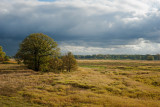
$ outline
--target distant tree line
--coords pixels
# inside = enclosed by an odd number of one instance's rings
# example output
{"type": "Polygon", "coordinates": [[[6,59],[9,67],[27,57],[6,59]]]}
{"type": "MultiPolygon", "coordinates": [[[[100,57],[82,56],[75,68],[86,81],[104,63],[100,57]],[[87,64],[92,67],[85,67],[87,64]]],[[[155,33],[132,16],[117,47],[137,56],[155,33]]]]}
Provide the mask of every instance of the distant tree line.
{"type": "Polygon", "coordinates": [[[144,55],[114,55],[106,54],[108,55],[99,54],[97,55],[75,55],[75,58],[78,59],[101,59],[116,60],[128,60],[126,59],[133,60],[160,60],[160,54],[154,55],[148,55],[150,54],[144,55]]]}

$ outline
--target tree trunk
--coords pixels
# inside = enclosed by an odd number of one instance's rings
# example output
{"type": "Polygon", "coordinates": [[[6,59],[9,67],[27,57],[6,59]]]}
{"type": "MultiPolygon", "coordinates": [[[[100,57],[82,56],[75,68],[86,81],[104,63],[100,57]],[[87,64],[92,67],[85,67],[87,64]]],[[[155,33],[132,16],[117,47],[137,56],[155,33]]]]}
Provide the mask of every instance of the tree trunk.
{"type": "Polygon", "coordinates": [[[38,64],[37,56],[37,52],[35,52],[35,67],[34,65],[35,71],[39,71],[38,64]]]}
{"type": "Polygon", "coordinates": [[[38,62],[37,66],[38,72],[40,68],[40,57],[38,57],[38,59],[37,64],[38,62]]]}

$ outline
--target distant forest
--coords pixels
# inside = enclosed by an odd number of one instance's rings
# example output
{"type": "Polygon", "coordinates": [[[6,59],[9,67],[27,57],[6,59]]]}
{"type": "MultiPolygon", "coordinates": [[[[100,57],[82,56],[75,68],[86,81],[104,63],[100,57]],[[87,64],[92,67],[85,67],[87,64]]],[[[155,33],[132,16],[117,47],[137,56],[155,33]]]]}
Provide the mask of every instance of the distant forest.
{"type": "Polygon", "coordinates": [[[108,55],[99,54],[97,55],[74,55],[76,59],[101,59],[116,60],[128,60],[126,59],[133,60],[160,60],[160,54],[154,55],[148,55],[150,54],[144,55],[112,55],[106,54],[108,55]]]}

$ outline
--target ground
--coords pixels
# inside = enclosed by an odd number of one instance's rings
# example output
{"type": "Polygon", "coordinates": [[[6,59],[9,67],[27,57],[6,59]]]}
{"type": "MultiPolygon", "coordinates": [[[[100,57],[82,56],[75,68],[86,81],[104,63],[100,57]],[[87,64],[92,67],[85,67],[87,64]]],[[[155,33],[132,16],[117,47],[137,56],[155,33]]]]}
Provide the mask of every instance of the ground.
{"type": "Polygon", "coordinates": [[[43,106],[47,107],[60,106],[64,106],[89,107],[160,107],[160,61],[142,61],[120,60],[78,60],[79,67],[76,71],[59,73],[48,72],[48,73],[37,72],[27,69],[24,65],[12,64],[0,64],[0,107],[39,107],[43,106]]]}

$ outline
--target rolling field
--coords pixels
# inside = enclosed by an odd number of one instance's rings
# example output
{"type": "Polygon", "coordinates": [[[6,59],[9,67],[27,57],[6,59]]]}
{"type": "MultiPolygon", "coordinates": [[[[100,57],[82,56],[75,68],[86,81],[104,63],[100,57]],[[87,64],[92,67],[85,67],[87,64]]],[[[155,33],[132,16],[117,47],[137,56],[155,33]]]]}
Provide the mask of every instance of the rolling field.
{"type": "Polygon", "coordinates": [[[16,64],[0,64],[0,107],[58,107],[73,107],[71,106],[78,107],[160,107],[160,61],[142,61],[120,60],[78,60],[79,68],[75,71],[68,73],[51,73],[53,72],[45,73],[37,72],[27,69],[25,66],[16,64]]]}

